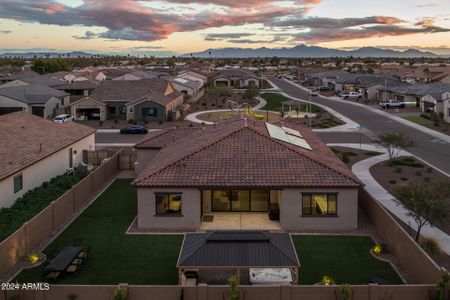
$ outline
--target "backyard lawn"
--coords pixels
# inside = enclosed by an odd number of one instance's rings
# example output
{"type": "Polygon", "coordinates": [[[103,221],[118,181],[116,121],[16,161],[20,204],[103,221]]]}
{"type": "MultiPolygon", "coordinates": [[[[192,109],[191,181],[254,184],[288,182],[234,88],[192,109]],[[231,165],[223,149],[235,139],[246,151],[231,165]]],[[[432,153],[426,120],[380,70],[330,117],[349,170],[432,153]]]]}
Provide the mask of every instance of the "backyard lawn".
{"type": "Polygon", "coordinates": [[[292,236],[300,262],[300,284],[305,285],[319,283],[325,275],[330,277],[335,280],[336,284],[340,284],[347,283],[356,285],[369,283],[370,279],[374,277],[380,277],[389,281],[393,284],[402,284],[401,280],[390,264],[374,258],[370,252],[370,248],[374,246],[374,242],[370,237],[362,236],[335,236],[313,235],[294,235],[292,236]]]}
{"type": "MultiPolygon", "coordinates": [[[[178,283],[178,274],[176,268],[176,264],[183,237],[182,235],[125,235],[125,232],[135,217],[137,212],[136,190],[130,186],[130,180],[120,179],[114,182],[92,205],[65,230],[60,236],[45,249],[46,254],[58,252],[66,246],[72,245],[73,239],[80,239],[83,246],[90,245],[90,254],[87,261],[76,276],[67,274],[56,282],[63,284],[116,284],[120,283],[139,284],[171,285],[178,283]]],[[[18,275],[14,281],[23,282],[43,282],[43,266],[25,270],[18,275]]]]}
{"type": "MultiPolygon", "coordinates": [[[[267,101],[267,105],[260,109],[263,110],[278,111],[282,111],[282,106],[281,102],[291,100],[283,95],[276,93],[264,93],[260,96],[267,101]]],[[[313,113],[321,112],[322,113],[326,111],[320,107],[313,104],[312,103],[311,108],[311,109],[313,113]]],[[[308,104],[301,104],[300,107],[300,111],[304,112],[310,109],[308,104]]],[[[289,107],[285,107],[285,111],[287,111],[289,107]]]]}

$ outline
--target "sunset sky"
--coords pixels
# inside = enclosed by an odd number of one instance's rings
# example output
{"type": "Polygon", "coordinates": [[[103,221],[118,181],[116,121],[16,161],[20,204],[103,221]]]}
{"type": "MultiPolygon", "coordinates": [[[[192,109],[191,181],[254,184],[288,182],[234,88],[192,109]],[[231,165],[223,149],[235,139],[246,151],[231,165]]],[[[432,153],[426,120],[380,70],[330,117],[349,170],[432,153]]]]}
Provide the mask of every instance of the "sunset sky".
{"type": "Polygon", "coordinates": [[[158,55],[195,52],[210,48],[239,47],[247,48],[268,47],[272,48],[289,47],[301,44],[314,45],[332,48],[357,48],[367,46],[398,49],[419,48],[441,54],[450,52],[450,0],[381,0],[373,1],[351,0],[298,0],[284,1],[262,0],[222,0],[206,1],[170,0],[166,1],[104,0],[0,0],[0,52],[38,50],[86,51],[108,53],[124,53],[158,55]]]}

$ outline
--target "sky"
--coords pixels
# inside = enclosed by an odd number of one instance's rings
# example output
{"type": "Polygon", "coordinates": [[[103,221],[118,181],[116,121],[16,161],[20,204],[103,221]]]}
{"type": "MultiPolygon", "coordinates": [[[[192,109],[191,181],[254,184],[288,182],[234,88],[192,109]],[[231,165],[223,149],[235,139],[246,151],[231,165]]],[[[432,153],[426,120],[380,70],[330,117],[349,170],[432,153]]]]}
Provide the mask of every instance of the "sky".
{"type": "Polygon", "coordinates": [[[15,51],[84,51],[96,53],[125,53],[145,55],[166,55],[190,53],[212,48],[236,47],[243,48],[256,48],[263,47],[274,48],[291,47],[301,44],[343,49],[351,49],[369,46],[401,50],[416,48],[440,54],[450,54],[450,0],[431,0],[427,1],[411,0],[288,0],[279,1],[269,0],[216,0],[210,1],[164,0],[0,0],[0,52],[15,51]]]}

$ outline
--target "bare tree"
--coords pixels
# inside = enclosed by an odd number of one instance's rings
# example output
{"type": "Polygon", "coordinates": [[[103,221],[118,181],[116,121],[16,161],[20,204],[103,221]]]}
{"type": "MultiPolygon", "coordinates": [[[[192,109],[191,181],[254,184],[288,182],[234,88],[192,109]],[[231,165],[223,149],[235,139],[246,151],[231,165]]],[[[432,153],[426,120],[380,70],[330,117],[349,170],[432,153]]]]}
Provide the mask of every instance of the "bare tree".
{"type": "Polygon", "coordinates": [[[435,224],[441,222],[447,222],[447,219],[450,213],[450,186],[449,182],[441,183],[426,182],[421,184],[415,184],[411,183],[404,187],[399,188],[395,194],[398,200],[399,204],[409,211],[407,215],[413,218],[413,219],[417,225],[417,230],[415,238],[416,242],[419,241],[421,229],[428,224],[435,224]]]}
{"type": "Polygon", "coordinates": [[[400,151],[409,149],[414,147],[415,143],[407,136],[401,133],[391,132],[383,133],[378,136],[378,144],[387,149],[389,157],[389,163],[391,164],[399,155],[400,151]]]}

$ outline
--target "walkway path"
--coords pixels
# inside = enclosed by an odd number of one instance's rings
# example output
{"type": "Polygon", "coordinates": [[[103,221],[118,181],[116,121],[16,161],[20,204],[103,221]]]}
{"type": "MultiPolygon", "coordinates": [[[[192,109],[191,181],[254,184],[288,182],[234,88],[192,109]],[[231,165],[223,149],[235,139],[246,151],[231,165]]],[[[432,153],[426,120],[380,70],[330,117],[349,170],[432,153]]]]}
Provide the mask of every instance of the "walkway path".
{"type": "MultiPolygon", "coordinates": [[[[188,115],[184,118],[185,120],[197,123],[203,123],[206,125],[213,125],[214,123],[215,122],[205,121],[201,120],[197,118],[197,116],[203,114],[207,113],[224,112],[231,111],[228,109],[217,109],[215,110],[209,110],[192,113],[188,115]]],[[[264,107],[267,103],[263,98],[259,97],[256,99],[260,102],[255,106],[254,105],[253,110],[259,110],[264,107]]]]}
{"type": "MultiPolygon", "coordinates": [[[[364,150],[380,152],[384,154],[363,160],[353,165],[352,170],[355,175],[365,184],[365,188],[368,193],[394,215],[403,221],[413,229],[416,230],[417,226],[413,218],[407,215],[408,211],[401,205],[399,205],[394,196],[387,191],[374,179],[369,170],[374,165],[389,159],[389,157],[384,148],[370,144],[362,144],[361,147],[364,150]]],[[[426,225],[421,229],[421,234],[427,238],[431,238],[437,241],[441,247],[443,251],[450,255],[450,236],[438,228],[430,225],[426,225]]],[[[328,144],[328,146],[334,146],[354,148],[360,149],[360,144],[328,144]]],[[[399,155],[413,156],[420,160],[421,159],[406,151],[402,151],[399,155]]],[[[440,171],[448,176],[450,175],[440,171]]]]}

